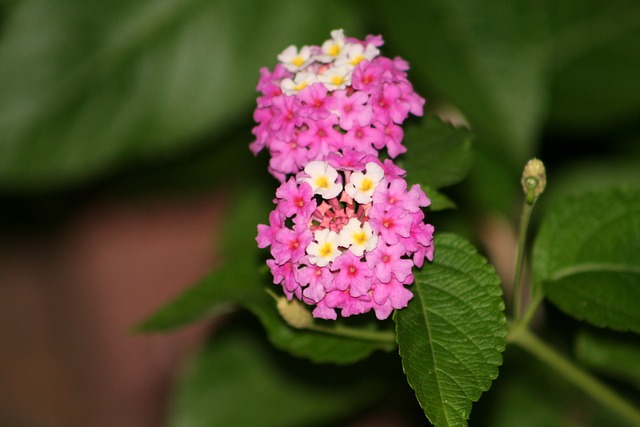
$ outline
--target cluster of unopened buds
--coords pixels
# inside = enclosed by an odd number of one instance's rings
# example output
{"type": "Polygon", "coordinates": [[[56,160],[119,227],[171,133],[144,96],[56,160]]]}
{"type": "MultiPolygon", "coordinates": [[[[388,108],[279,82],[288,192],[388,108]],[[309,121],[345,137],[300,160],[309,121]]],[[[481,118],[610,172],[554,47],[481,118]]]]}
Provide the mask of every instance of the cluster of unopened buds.
{"type": "Polygon", "coordinates": [[[258,226],[257,242],[260,248],[270,247],[272,258],[267,261],[276,285],[280,284],[288,300],[295,298],[314,307],[312,314],[315,318],[336,319],[339,314],[344,317],[374,311],[379,320],[387,318],[393,310],[406,307],[413,294],[406,288],[414,282],[412,269],[433,258],[433,227],[425,222],[423,209],[431,203],[418,184],[408,188],[404,171],[389,159],[381,161],[383,153],[392,158],[406,151],[402,144],[403,132],[400,126],[409,114],[422,115],[423,99],[415,93],[406,76],[407,63],[401,59],[391,59],[380,56],[381,37],[369,36],[363,41],[344,37],[342,30],[335,30],[322,46],[287,47],[278,57],[280,61],[273,72],[262,69],[258,89],[261,93],[254,116],[258,123],[253,132],[257,139],[250,146],[255,154],[266,148],[270,154],[269,171],[282,183],[276,192],[275,207],[269,217],[269,224],[258,226]]]}

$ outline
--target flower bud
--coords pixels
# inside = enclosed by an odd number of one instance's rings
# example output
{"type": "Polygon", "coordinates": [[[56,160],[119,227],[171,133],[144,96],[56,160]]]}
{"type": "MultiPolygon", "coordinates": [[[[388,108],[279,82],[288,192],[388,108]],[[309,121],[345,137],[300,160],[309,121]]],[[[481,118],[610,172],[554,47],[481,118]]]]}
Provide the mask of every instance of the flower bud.
{"type": "Polygon", "coordinates": [[[544,190],[546,186],[546,171],[543,162],[538,159],[534,158],[529,160],[524,169],[521,181],[522,187],[527,199],[527,203],[534,204],[538,197],[544,190]]]}
{"type": "Polygon", "coordinates": [[[277,300],[277,309],[284,320],[291,326],[298,329],[302,329],[310,327],[313,323],[313,318],[311,314],[300,301],[294,299],[290,301],[283,297],[279,297],[277,300]]]}

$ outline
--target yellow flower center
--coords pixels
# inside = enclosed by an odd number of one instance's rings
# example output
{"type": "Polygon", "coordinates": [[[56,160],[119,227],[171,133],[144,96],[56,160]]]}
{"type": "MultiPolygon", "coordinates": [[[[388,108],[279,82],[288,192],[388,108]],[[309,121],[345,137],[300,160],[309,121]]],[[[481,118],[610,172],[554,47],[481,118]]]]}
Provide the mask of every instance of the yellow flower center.
{"type": "Polygon", "coordinates": [[[358,56],[350,60],[350,64],[354,66],[359,64],[364,58],[363,54],[358,56]]]}
{"type": "Polygon", "coordinates": [[[325,176],[321,176],[317,178],[316,177],[315,183],[317,187],[322,188],[329,188],[329,184],[327,179],[325,176]]]}
{"type": "Polygon", "coordinates": [[[297,67],[299,67],[304,64],[304,60],[301,56],[297,56],[290,62],[297,67]]]}
{"type": "Polygon", "coordinates": [[[364,178],[361,183],[360,189],[364,192],[364,191],[368,191],[372,189],[373,187],[373,183],[371,179],[369,178],[364,178]]]}
{"type": "Polygon", "coordinates": [[[323,258],[329,256],[333,251],[333,246],[332,244],[327,242],[322,245],[319,249],[319,256],[323,258]]]}
{"type": "Polygon", "coordinates": [[[300,91],[304,89],[308,84],[308,82],[304,81],[294,87],[294,88],[296,91],[300,91]]]}
{"type": "Polygon", "coordinates": [[[360,231],[355,233],[354,232],[353,237],[354,241],[359,245],[364,245],[367,241],[367,235],[364,231],[360,231]]]}
{"type": "Polygon", "coordinates": [[[337,56],[340,52],[340,47],[338,44],[334,44],[329,48],[327,53],[331,56],[337,56]]]}
{"type": "Polygon", "coordinates": [[[333,76],[331,79],[331,83],[336,86],[340,86],[344,81],[344,78],[341,76],[333,76]]]}

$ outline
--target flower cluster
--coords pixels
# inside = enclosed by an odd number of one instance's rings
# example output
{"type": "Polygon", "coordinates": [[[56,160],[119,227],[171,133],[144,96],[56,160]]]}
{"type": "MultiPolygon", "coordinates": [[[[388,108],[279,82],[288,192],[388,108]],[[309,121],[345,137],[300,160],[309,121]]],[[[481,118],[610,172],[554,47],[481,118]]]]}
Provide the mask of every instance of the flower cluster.
{"type": "Polygon", "coordinates": [[[328,161],[313,161],[307,164],[304,170],[280,185],[276,192],[276,209],[271,212],[268,225],[259,225],[257,240],[259,248],[269,247],[273,258],[267,261],[277,284],[281,284],[288,299],[295,297],[315,307],[312,314],[315,318],[336,319],[339,308],[343,317],[373,311],[379,319],[386,319],[392,311],[406,306],[412,295],[405,287],[413,282],[412,268],[423,264],[425,258],[431,260],[433,255],[433,227],[425,223],[422,209],[431,203],[417,184],[408,189],[403,176],[405,172],[388,160],[382,163],[374,156],[365,156],[358,167],[345,166],[342,157],[334,156],[328,161]]]}
{"type": "Polygon", "coordinates": [[[259,225],[256,239],[260,248],[270,247],[271,258],[267,261],[275,284],[280,284],[287,299],[297,299],[314,307],[312,314],[315,318],[334,319],[374,311],[379,320],[387,318],[394,309],[404,308],[413,295],[406,287],[414,282],[412,269],[433,258],[433,227],[426,223],[423,209],[431,203],[418,184],[408,188],[404,171],[389,160],[381,161],[381,150],[392,158],[404,152],[402,124],[409,114],[422,115],[423,99],[415,93],[406,76],[407,63],[399,58],[391,60],[380,55],[381,37],[369,36],[363,41],[344,37],[343,30],[337,30],[320,46],[288,47],[277,58],[281,61],[272,72],[263,67],[258,87],[261,94],[254,117],[258,124],[253,130],[256,139],[249,148],[256,154],[266,147],[270,154],[269,170],[280,182],[268,224],[259,225]]]}
{"type": "Polygon", "coordinates": [[[250,147],[255,154],[266,148],[270,154],[269,172],[283,183],[287,176],[301,171],[312,160],[326,160],[330,153],[346,153],[354,151],[377,156],[383,148],[392,159],[407,150],[402,144],[403,132],[401,125],[410,113],[419,116],[423,114],[424,99],[416,93],[407,78],[408,63],[399,58],[391,59],[380,55],[379,47],[383,44],[381,36],[369,36],[363,41],[345,37],[342,30],[331,31],[331,38],[319,46],[288,47],[278,56],[279,62],[272,72],[263,67],[257,90],[261,92],[253,118],[259,124],[252,130],[256,138],[250,147]]]}

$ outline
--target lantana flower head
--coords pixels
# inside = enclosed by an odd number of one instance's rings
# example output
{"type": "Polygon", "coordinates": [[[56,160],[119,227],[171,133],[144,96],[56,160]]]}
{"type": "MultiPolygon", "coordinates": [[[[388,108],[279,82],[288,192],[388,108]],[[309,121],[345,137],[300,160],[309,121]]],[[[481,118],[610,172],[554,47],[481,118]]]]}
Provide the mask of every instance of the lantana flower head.
{"type": "Polygon", "coordinates": [[[272,71],[262,67],[257,89],[261,94],[258,98],[254,118],[257,123],[253,130],[255,140],[250,146],[255,155],[265,148],[270,154],[269,172],[283,183],[287,177],[303,170],[306,164],[315,160],[327,160],[330,154],[350,150],[376,155],[383,149],[392,158],[407,151],[402,144],[403,133],[400,126],[410,114],[422,116],[425,100],[415,92],[407,77],[408,64],[400,58],[391,59],[380,55],[379,47],[383,44],[381,36],[368,36],[363,40],[347,37],[342,30],[333,30],[330,38],[318,46],[287,47],[278,57],[279,62],[272,71]]]}
{"type": "Polygon", "coordinates": [[[414,280],[412,269],[433,258],[433,227],[425,222],[424,208],[431,203],[418,184],[409,188],[404,178],[405,172],[388,160],[382,162],[375,156],[350,151],[350,157],[335,155],[325,160],[315,160],[308,163],[304,169],[281,184],[276,192],[275,207],[269,217],[269,224],[258,225],[257,243],[262,248],[270,247],[271,258],[266,262],[272,272],[274,284],[280,284],[287,299],[297,299],[314,307],[312,314],[315,318],[336,319],[339,314],[344,317],[374,311],[377,318],[386,319],[394,309],[404,308],[412,297],[408,287],[414,280]]]}

